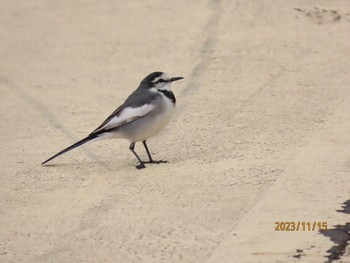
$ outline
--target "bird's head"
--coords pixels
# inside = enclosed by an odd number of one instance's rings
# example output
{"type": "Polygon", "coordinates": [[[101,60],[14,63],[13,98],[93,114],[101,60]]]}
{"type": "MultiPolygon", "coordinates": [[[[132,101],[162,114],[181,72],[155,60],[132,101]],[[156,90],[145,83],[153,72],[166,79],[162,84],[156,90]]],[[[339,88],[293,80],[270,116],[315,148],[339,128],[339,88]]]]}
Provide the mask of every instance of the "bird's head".
{"type": "Polygon", "coordinates": [[[153,72],[144,78],[141,83],[141,86],[148,89],[165,90],[171,90],[171,83],[175,81],[183,79],[183,77],[171,77],[167,74],[163,72],[153,72]]]}

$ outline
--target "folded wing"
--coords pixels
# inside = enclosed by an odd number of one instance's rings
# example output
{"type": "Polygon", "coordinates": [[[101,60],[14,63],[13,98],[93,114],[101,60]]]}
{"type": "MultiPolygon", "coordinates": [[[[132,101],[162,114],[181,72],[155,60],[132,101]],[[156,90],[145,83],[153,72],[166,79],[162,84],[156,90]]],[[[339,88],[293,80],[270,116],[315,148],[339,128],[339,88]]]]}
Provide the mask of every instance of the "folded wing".
{"type": "Polygon", "coordinates": [[[145,104],[145,105],[138,107],[134,108],[132,107],[125,107],[121,106],[106,119],[98,128],[94,130],[91,134],[99,134],[121,126],[136,120],[145,116],[151,112],[154,108],[155,107],[151,104],[145,104]]]}

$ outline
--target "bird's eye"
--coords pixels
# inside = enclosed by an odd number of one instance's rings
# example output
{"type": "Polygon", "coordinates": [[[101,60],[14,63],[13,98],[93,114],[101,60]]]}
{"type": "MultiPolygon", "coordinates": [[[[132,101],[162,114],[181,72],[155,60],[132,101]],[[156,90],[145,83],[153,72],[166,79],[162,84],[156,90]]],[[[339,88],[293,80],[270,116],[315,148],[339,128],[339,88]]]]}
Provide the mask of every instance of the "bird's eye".
{"type": "Polygon", "coordinates": [[[159,82],[157,83],[161,83],[166,81],[162,79],[161,79],[157,81],[159,82]]]}

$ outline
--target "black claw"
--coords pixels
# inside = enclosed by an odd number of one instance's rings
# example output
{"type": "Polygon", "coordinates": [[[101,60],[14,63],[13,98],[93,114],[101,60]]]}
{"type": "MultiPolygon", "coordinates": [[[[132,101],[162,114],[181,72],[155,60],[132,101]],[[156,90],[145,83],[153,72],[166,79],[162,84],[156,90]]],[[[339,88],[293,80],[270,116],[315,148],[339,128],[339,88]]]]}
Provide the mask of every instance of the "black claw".
{"type": "Polygon", "coordinates": [[[147,167],[143,164],[145,163],[140,163],[142,164],[136,165],[137,170],[138,169],[142,169],[147,167]]]}
{"type": "Polygon", "coordinates": [[[139,169],[145,168],[145,167],[144,163],[151,164],[157,164],[164,163],[168,163],[168,161],[162,160],[156,160],[158,161],[153,160],[146,143],[146,140],[145,140],[143,141],[142,141],[148,156],[149,160],[150,161],[142,161],[139,157],[134,150],[135,144],[134,142],[131,143],[129,148],[134,154],[136,156],[140,163],[136,168],[139,169]]]}

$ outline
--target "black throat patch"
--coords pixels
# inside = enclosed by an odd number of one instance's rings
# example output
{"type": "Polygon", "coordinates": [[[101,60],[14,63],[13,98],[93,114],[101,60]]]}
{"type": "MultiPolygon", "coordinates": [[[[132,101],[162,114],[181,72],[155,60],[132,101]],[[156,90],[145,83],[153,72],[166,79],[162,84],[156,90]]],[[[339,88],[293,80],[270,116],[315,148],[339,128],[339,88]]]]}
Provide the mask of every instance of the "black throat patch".
{"type": "Polygon", "coordinates": [[[171,100],[173,104],[176,104],[176,99],[172,91],[166,90],[158,90],[161,92],[169,99],[171,100]]]}

